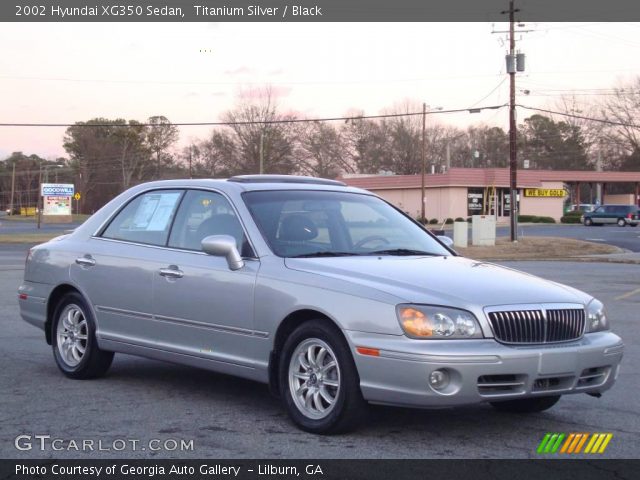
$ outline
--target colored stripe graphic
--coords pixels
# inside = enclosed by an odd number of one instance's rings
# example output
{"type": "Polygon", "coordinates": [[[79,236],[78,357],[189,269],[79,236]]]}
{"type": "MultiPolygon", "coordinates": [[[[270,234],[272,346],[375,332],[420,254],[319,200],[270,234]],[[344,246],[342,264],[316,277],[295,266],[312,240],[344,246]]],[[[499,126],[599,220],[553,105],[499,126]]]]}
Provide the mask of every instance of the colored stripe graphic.
{"type": "Polygon", "coordinates": [[[541,454],[556,453],[562,443],[562,441],[565,437],[565,433],[547,433],[543,438],[537,449],[537,453],[541,454]]]}
{"type": "Polygon", "coordinates": [[[549,434],[548,432],[543,438],[537,449],[537,453],[540,454],[544,453],[544,450],[551,436],[550,432],[549,434]]]}
{"type": "Polygon", "coordinates": [[[571,433],[567,435],[563,433],[546,433],[544,436],[537,449],[537,454],[553,454],[557,453],[564,454],[577,454],[581,453],[590,454],[600,454],[604,453],[613,436],[611,433],[571,433]],[[582,450],[586,443],[586,449],[582,450]]]}

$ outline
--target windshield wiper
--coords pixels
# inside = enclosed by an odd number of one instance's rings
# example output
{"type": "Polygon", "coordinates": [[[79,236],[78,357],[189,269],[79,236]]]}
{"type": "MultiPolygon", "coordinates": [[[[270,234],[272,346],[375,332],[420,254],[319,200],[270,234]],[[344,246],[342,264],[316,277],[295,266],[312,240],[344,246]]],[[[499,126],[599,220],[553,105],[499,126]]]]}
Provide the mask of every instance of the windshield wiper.
{"type": "Polygon", "coordinates": [[[355,256],[360,254],[352,252],[330,251],[318,251],[316,252],[306,253],[304,254],[294,255],[287,258],[301,258],[322,257],[332,257],[351,256],[355,256]]]}
{"type": "Polygon", "coordinates": [[[370,255],[384,255],[407,256],[441,256],[443,255],[431,252],[402,248],[396,248],[398,249],[393,249],[379,250],[367,253],[370,255]]]}

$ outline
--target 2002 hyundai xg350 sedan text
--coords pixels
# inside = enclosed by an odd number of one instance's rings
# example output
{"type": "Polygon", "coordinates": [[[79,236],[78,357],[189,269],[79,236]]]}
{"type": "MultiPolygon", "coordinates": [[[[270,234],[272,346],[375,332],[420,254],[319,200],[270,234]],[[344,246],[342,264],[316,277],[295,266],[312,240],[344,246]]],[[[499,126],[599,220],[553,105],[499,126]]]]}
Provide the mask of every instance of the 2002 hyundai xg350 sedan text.
{"type": "Polygon", "coordinates": [[[341,431],[355,425],[367,403],[436,407],[488,402],[502,411],[537,412],[553,406],[563,394],[582,393],[597,395],[614,385],[623,352],[622,340],[611,332],[602,303],[581,291],[503,267],[458,256],[448,245],[376,195],[335,181],[285,176],[243,176],[224,180],[180,180],[146,183],[124,192],[71,233],[30,249],[19,297],[21,316],[44,331],[60,370],[69,377],[79,379],[101,376],[108,370],[115,351],[196,366],[268,383],[282,398],[293,421],[305,430],[324,433],[341,431]]]}

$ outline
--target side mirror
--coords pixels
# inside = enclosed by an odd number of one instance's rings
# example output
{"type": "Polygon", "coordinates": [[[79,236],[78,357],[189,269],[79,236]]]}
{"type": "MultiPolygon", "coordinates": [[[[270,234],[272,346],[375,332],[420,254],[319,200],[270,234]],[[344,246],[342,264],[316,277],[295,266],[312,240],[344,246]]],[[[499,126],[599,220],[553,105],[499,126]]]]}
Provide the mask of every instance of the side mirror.
{"type": "Polygon", "coordinates": [[[201,242],[202,250],[206,253],[213,256],[221,256],[225,257],[230,270],[238,270],[244,266],[244,262],[237,248],[235,239],[229,235],[212,235],[204,238],[201,242]]]}
{"type": "Polygon", "coordinates": [[[443,235],[438,235],[437,238],[448,247],[452,249],[453,249],[454,245],[454,243],[452,239],[447,236],[443,235]]]}

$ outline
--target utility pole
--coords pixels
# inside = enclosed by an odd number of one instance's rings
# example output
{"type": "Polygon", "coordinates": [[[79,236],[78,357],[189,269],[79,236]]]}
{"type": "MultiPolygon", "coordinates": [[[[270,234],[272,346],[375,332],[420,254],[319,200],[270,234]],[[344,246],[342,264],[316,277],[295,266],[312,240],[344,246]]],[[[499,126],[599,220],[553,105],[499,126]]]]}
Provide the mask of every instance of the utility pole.
{"type": "MultiPolygon", "coordinates": [[[[596,167],[596,171],[601,172],[602,170],[602,142],[599,147],[597,152],[596,167]]],[[[598,206],[602,204],[602,183],[597,181],[596,186],[596,203],[598,206]]]]}
{"type": "MultiPolygon", "coordinates": [[[[515,94],[515,67],[509,72],[510,80],[510,97],[509,120],[510,165],[510,228],[511,226],[510,238],[512,242],[518,242],[517,227],[518,206],[517,203],[517,161],[516,138],[516,117],[515,94]]],[[[514,0],[510,0],[509,5],[509,53],[512,59],[515,57],[515,15],[514,0]]]]}
{"type": "MultiPolygon", "coordinates": [[[[517,232],[517,218],[518,214],[517,195],[517,150],[516,137],[517,133],[516,124],[516,96],[515,78],[516,72],[523,72],[525,68],[524,66],[525,56],[521,53],[516,53],[515,46],[515,13],[519,11],[514,5],[514,0],[509,0],[509,10],[500,12],[503,14],[509,14],[509,51],[506,57],[506,65],[510,80],[509,124],[509,137],[510,157],[509,161],[510,175],[510,236],[512,242],[517,242],[518,237],[517,232]]],[[[524,33],[529,32],[532,30],[520,30],[516,33],[524,33]]],[[[491,33],[508,33],[495,31],[491,33]]]]}
{"type": "Polygon", "coordinates": [[[193,149],[193,145],[190,145],[189,150],[189,178],[191,179],[193,178],[192,169],[192,159],[193,149]]]}
{"type": "Polygon", "coordinates": [[[259,173],[262,174],[264,173],[264,133],[262,130],[260,134],[259,153],[259,173]]]}
{"type": "Polygon", "coordinates": [[[16,163],[14,160],[13,164],[12,173],[11,192],[10,207],[9,216],[13,215],[14,206],[15,192],[15,169],[16,163]]]}
{"type": "Polygon", "coordinates": [[[39,168],[38,190],[37,195],[37,208],[38,212],[37,219],[37,228],[40,229],[41,227],[42,204],[42,162],[40,161],[39,168]]]}
{"type": "Polygon", "coordinates": [[[426,111],[427,107],[426,103],[423,103],[422,125],[421,148],[421,162],[422,166],[421,173],[421,221],[424,226],[425,223],[425,208],[426,198],[425,185],[426,163],[426,111]]]}

